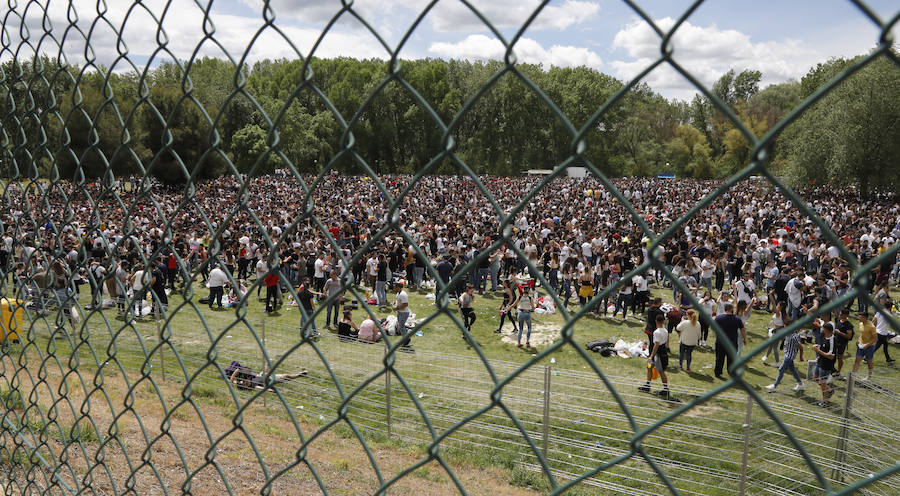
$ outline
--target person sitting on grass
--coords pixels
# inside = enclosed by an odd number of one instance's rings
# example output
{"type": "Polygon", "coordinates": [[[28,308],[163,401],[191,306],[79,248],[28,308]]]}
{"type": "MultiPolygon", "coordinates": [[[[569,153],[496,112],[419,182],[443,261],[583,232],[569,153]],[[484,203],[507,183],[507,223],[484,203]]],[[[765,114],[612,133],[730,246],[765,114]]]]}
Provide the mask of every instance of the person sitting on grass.
{"type": "Polygon", "coordinates": [[[346,308],[343,312],[343,320],[337,324],[338,336],[341,341],[358,340],[359,329],[352,319],[352,310],[346,308]]]}
{"type": "Polygon", "coordinates": [[[834,344],[833,326],[830,322],[823,325],[824,336],[821,343],[813,346],[813,350],[817,355],[817,363],[814,369],[814,379],[821,387],[823,399],[817,404],[820,406],[827,406],[829,401],[835,390],[828,384],[828,380],[833,371],[835,359],[834,344]]]}
{"type": "Polygon", "coordinates": [[[382,335],[374,320],[367,318],[359,326],[358,331],[358,339],[360,342],[371,343],[375,343],[381,339],[382,335]]]}
{"type": "Polygon", "coordinates": [[[652,369],[654,368],[658,371],[663,387],[657,394],[663,397],[669,397],[668,379],[665,372],[668,364],[668,348],[667,346],[669,335],[668,331],[665,326],[666,322],[666,316],[661,314],[656,317],[656,328],[653,333],[651,353],[648,359],[647,379],[646,383],[637,389],[642,392],[650,392],[652,377],[652,369]]]}
{"type": "MultiPolygon", "coordinates": [[[[225,374],[229,381],[237,388],[243,390],[265,389],[264,380],[266,372],[255,373],[248,367],[242,365],[237,361],[233,361],[225,370],[225,374]]],[[[283,383],[307,375],[307,371],[304,370],[298,373],[274,374],[272,376],[274,383],[283,383]]]]}

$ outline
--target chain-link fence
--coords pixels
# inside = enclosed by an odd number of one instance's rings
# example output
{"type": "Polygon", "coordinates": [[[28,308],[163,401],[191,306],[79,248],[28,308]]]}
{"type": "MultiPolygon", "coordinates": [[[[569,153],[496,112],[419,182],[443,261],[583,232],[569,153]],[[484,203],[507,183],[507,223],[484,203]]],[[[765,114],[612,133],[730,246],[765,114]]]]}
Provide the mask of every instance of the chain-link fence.
{"type": "MultiPolygon", "coordinates": [[[[774,140],[809,107],[848,77],[880,57],[898,63],[890,35],[898,15],[885,22],[862,2],[852,2],[881,32],[874,49],[806,99],[762,137],[755,136],[733,111],[676,60],[671,38],[703,2],[697,1],[665,32],[635,2],[625,2],[659,37],[660,57],[596,108],[578,128],[516,63],[512,48],[548,4],[543,1],[513,37],[506,37],[466,1],[462,3],[507,47],[502,65],[448,118],[408,82],[398,55],[437,0],[428,4],[396,47],[389,46],[351,3],[342,4],[307,53],[301,53],[279,26],[277,11],[264,1],[260,32],[276,32],[302,62],[300,85],[281,89],[296,97],[305,93],[324,103],[341,137],[337,150],[315,152],[318,176],[301,175],[286,153],[278,135],[290,105],[273,111],[247,89],[245,61],[258,37],[239,55],[229,54],[209,12],[213,2],[195,4],[205,36],[187,60],[178,60],[162,20],[177,14],[170,3],[134,2],[116,18],[105,5],[68,4],[60,16],[43,1],[10,2],[3,19],[1,59],[3,207],[3,352],[0,356],[0,459],[5,490],[9,494],[248,493],[266,494],[328,492],[343,470],[363,464],[373,476],[360,492],[387,493],[416,477],[419,485],[436,479],[461,492],[490,492],[484,480],[463,474],[466,466],[510,471],[520,484],[554,494],[593,490],[639,494],[763,494],[895,494],[897,388],[847,383],[843,408],[813,412],[789,402],[767,401],[747,378],[749,361],[795,330],[856,299],[882,310],[867,292],[869,271],[897,253],[899,243],[862,265],[816,211],[767,168],[774,140]],[[577,311],[570,311],[523,247],[510,243],[515,221],[530,203],[574,167],[586,167],[647,239],[647,257],[625,277],[649,271],[668,277],[679,291],[691,293],[655,253],[695,216],[754,174],[778,189],[839,250],[851,273],[848,292],[748,349],[729,366],[730,378],[707,389],[671,386],[677,399],[661,403],[633,391],[641,383],[603,372],[596,357],[577,342],[575,330],[603,300],[620,290],[626,277],[605,288],[577,311]],[[413,248],[412,258],[429,259],[399,219],[404,204],[441,164],[451,164],[498,217],[491,243],[447,281],[428,263],[423,270],[436,283],[433,310],[400,337],[385,335],[384,346],[340,345],[335,337],[318,338],[313,319],[300,318],[300,307],[282,321],[257,318],[249,309],[259,288],[277,295],[279,268],[280,248],[300,226],[321,234],[344,268],[357,266],[388,235],[413,248]],[[589,133],[650,71],[668,65],[694,85],[752,146],[751,164],[719,185],[658,233],[584,151],[589,133]],[[571,140],[569,155],[511,206],[501,205],[484,179],[457,155],[453,135],[468,113],[503,76],[521,81],[537,104],[544,106],[571,140]],[[552,342],[522,363],[492,359],[462,320],[449,294],[495,250],[508,246],[559,310],[563,320],[552,342]],[[395,85],[408,92],[427,124],[438,130],[440,148],[415,165],[416,174],[399,178],[375,174],[375,160],[356,151],[354,138],[378,94],[395,85]],[[319,90],[312,62],[320,42],[336,22],[353,18],[387,50],[386,77],[348,115],[319,90]],[[330,171],[350,162],[385,208],[370,215],[384,221],[350,253],[337,239],[313,194],[336,181],[330,171]],[[269,252],[254,284],[225,298],[229,312],[218,312],[196,292],[209,276],[211,289],[240,285],[234,270],[243,261],[226,257],[223,243],[240,237],[232,224],[254,225],[253,236],[269,252]],[[217,127],[225,112],[258,111],[263,117],[263,146],[253,151],[250,176],[240,174],[221,144],[233,137],[217,127]],[[275,176],[294,186],[300,209],[284,213],[286,230],[262,223],[255,200],[278,202],[265,192],[271,185],[251,173],[274,158],[283,168],[275,176]],[[216,108],[198,101],[192,78],[203,45],[219,46],[232,68],[216,108]],[[470,357],[409,348],[407,339],[439,322],[457,328],[472,348],[470,357]],[[165,306],[166,294],[129,267],[120,278],[122,250],[150,274],[160,259],[184,284],[165,306]],[[175,93],[152,93],[145,77],[160,56],[170,58],[179,87],[175,93]],[[177,225],[189,220],[202,227],[203,249],[179,251],[172,245],[177,225]],[[126,41],[130,29],[155,37],[159,49],[147,61],[130,54],[126,41]],[[133,133],[139,112],[161,147],[144,150],[133,133]],[[562,351],[574,351],[583,370],[553,366],[550,361],[562,351]],[[200,130],[197,139],[183,148],[170,123],[200,130]],[[200,163],[231,176],[228,186],[198,179],[208,172],[200,163]],[[359,460],[346,458],[330,434],[355,444],[359,460]],[[259,365],[260,375],[236,376],[232,361],[259,365]],[[112,91],[114,78],[132,78],[127,100],[112,91]],[[163,168],[183,186],[163,186],[153,178],[163,168]],[[200,196],[219,198],[219,212],[203,208],[200,196]],[[119,177],[124,162],[141,171],[141,176],[119,177]],[[94,294],[75,294],[80,279],[94,294]],[[113,241],[103,236],[111,226],[121,234],[113,241]],[[213,274],[219,262],[233,270],[213,274]],[[396,459],[410,445],[414,454],[396,459]]],[[[342,278],[340,286],[374,319],[378,311],[363,289],[342,278]]],[[[295,285],[284,286],[284,301],[303,299],[295,285]]],[[[329,295],[315,313],[319,318],[338,297],[329,295]]]]}

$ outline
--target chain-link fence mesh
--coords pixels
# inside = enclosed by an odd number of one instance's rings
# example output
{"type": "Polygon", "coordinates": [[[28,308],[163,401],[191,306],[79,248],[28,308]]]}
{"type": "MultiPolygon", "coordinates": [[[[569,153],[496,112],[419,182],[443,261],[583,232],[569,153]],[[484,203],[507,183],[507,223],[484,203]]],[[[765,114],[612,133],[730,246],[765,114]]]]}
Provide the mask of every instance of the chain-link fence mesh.
{"type": "MultiPolygon", "coordinates": [[[[651,494],[726,494],[736,492],[795,494],[896,494],[896,393],[889,388],[861,388],[848,423],[847,411],[816,412],[765,400],[746,379],[748,361],[819,315],[859,298],[880,309],[865,290],[869,270],[896,253],[899,244],[862,265],[821,217],[767,167],[772,144],[787,126],[842,81],[881,56],[898,63],[889,34],[898,17],[885,22],[862,2],[852,2],[881,32],[874,49],[806,99],[762,137],[755,136],[733,111],[677,61],[671,38],[702,2],[695,3],[665,32],[635,2],[625,2],[659,37],[660,55],[577,127],[517,65],[512,48],[548,4],[543,1],[512,38],[504,37],[472,4],[462,2],[507,48],[501,68],[447,120],[406,78],[399,54],[437,1],[427,4],[397,46],[389,46],[352,3],[343,3],[308,53],[297,49],[269,2],[263,2],[260,30],[241,54],[229,54],[222,43],[229,36],[208,16],[213,2],[192,4],[191,15],[202,18],[203,40],[185,61],[175,55],[163,19],[180,14],[174,3],[133,2],[121,17],[112,17],[106,4],[68,3],[64,16],[52,15],[45,1],[10,2],[3,16],[0,86],[3,102],[3,234],[11,241],[3,246],[4,346],[0,361],[2,412],[0,455],[5,491],[10,494],[119,494],[132,492],[239,493],[329,492],[335,473],[316,464],[326,432],[359,444],[361,460],[331,462],[330,466],[369,466],[375,482],[364,492],[387,493],[431,465],[459,492],[487,492],[480,482],[457,474],[462,462],[508,470],[539,489],[558,494],[572,489],[651,494]],[[854,276],[846,294],[770,337],[731,363],[731,378],[706,390],[672,387],[686,401],[669,403],[667,411],[633,391],[638,382],[606,373],[575,338],[575,329],[600,302],[621,288],[612,284],[576,312],[567,310],[557,294],[548,291],[565,320],[555,340],[524,363],[491,360],[460,319],[448,289],[467,276],[461,270],[446,284],[429,265],[426,272],[437,284],[434,310],[401,338],[385,335],[385,347],[338,347],[330,336],[318,339],[309,319],[291,325],[250,315],[248,308],[265,273],[235,301],[224,320],[199,302],[197,277],[225,259],[219,240],[235,237],[229,226],[238,219],[256,224],[260,243],[270,248],[269,268],[289,234],[262,226],[251,200],[266,197],[267,183],[239,173],[224,150],[218,122],[237,100],[265,118],[266,146],[255,153],[256,168],[276,156],[288,171],[280,178],[295,188],[302,210],[287,213],[291,224],[329,233],[315,190],[336,185],[330,171],[347,162],[368,177],[367,187],[384,201],[384,225],[347,259],[333,236],[324,235],[345,266],[353,266],[386,236],[399,237],[427,259],[401,224],[399,212],[429,174],[445,162],[466,177],[499,219],[495,240],[465,267],[474,267],[511,239],[516,216],[572,166],[587,167],[648,239],[648,258],[629,275],[651,270],[666,276],[683,292],[687,289],[655,255],[657,248],[738,183],[756,174],[776,188],[839,249],[854,276]],[[586,136],[648,73],[668,65],[692,83],[751,144],[753,160],[660,232],[654,231],[621,190],[584,156],[586,136]],[[453,135],[472,107],[503,77],[517,78],[570,136],[571,153],[511,207],[500,204],[486,183],[457,154],[453,135]],[[287,108],[271,114],[246,87],[245,62],[263,32],[276,32],[303,62],[301,84],[283,91],[322,100],[339,128],[341,146],[323,158],[316,176],[303,175],[283,152],[278,133],[287,108]],[[377,95],[395,85],[407,93],[440,136],[441,149],[421,163],[412,177],[386,180],[354,146],[354,136],[377,95]],[[319,88],[311,63],[321,42],[337,22],[352,18],[363,25],[386,50],[385,77],[349,116],[336,108],[319,88]],[[156,234],[138,258],[145,264],[173,252],[174,272],[184,272],[185,285],[166,308],[155,304],[161,295],[150,291],[155,320],[141,320],[135,292],[120,297],[120,314],[74,292],[77,273],[101,289],[100,296],[126,293],[106,239],[92,255],[90,243],[69,244],[71,233],[91,240],[112,224],[123,234],[118,244],[141,243],[149,227],[140,218],[154,218],[156,234]],[[198,101],[191,77],[202,47],[218,46],[233,68],[217,109],[198,101]],[[471,357],[424,351],[409,355],[405,338],[446,317],[471,344],[471,357]],[[212,239],[206,260],[189,260],[170,245],[174,230],[189,218],[212,239]],[[181,87],[175,96],[151,93],[146,71],[164,58],[171,60],[181,87]],[[170,123],[183,117],[189,108],[204,137],[188,150],[175,147],[170,123]],[[227,380],[232,359],[261,364],[263,372],[249,391],[227,380]],[[149,116],[161,147],[148,156],[132,133],[137,113],[149,116]],[[155,37],[158,48],[151,58],[131,56],[126,41],[130,29],[155,37]],[[413,462],[400,464],[385,457],[386,439],[421,447],[413,462]],[[213,190],[198,164],[216,163],[232,176],[231,187],[213,190]],[[578,371],[550,367],[550,356],[564,349],[576,350],[585,369],[578,371]],[[109,81],[128,72],[135,103],[124,108],[109,81]],[[161,186],[150,173],[165,166],[184,186],[161,186]],[[281,383],[275,374],[307,368],[306,380],[281,383]],[[291,441],[289,451],[259,443],[266,434],[291,441]],[[116,163],[138,167],[141,177],[119,178],[116,163]],[[206,211],[198,196],[220,197],[221,211],[206,211]],[[110,263],[103,272],[86,262],[93,255],[110,263]],[[77,89],[94,84],[93,102],[77,89]],[[116,142],[101,141],[114,128],[116,142]]],[[[342,286],[373,318],[376,313],[363,290],[344,281],[342,286]]],[[[545,289],[551,285],[530,261],[527,269],[545,289]]],[[[518,246],[508,245],[522,261],[530,259],[518,246]]]]}

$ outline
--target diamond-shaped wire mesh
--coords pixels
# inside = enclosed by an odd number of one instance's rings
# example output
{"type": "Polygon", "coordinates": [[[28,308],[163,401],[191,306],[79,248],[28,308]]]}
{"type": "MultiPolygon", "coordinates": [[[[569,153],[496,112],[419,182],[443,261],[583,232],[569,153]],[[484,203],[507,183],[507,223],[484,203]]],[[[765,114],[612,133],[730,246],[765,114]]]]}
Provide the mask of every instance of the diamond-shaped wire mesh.
{"type": "MultiPolygon", "coordinates": [[[[860,389],[853,423],[764,400],[745,379],[747,361],[817,316],[868,294],[864,274],[895,253],[899,245],[861,265],[813,208],[768,170],[769,150],[786,127],[843,80],[880,57],[898,63],[889,34],[898,16],[885,23],[862,2],[853,2],[882,32],[875,49],[814,93],[762,137],[755,136],[733,111],[678,62],[671,37],[703,2],[697,1],[665,32],[636,3],[625,1],[659,35],[660,57],[590,113],[579,128],[516,62],[513,47],[548,3],[543,1],[512,38],[506,38],[469,2],[461,2],[507,47],[503,63],[455,109],[438,105],[439,89],[412,85],[399,54],[437,1],[427,4],[397,46],[389,46],[353,3],[342,4],[306,54],[300,51],[268,1],[263,2],[259,30],[240,54],[227,51],[229,33],[215,26],[211,1],[192,5],[205,36],[197,47],[173,47],[179,38],[162,27],[177,12],[173,3],[133,2],[126,6],[72,2],[55,12],[43,1],[10,2],[3,18],[0,85],[2,99],[3,249],[4,332],[17,331],[18,343],[7,342],[0,357],[1,461],[4,487],[8,494],[119,494],[131,492],[236,493],[328,492],[339,473],[322,470],[321,446],[327,432],[359,444],[362,461],[329,463],[370,467],[375,483],[364,492],[383,493],[436,465],[459,492],[486,492],[477,480],[457,474],[467,458],[515,472],[542,473],[546,490],[556,495],[573,488],[640,494],[726,494],[738,492],[792,494],[897,494],[896,429],[880,429],[878,413],[897,409],[896,392],[860,389]],[[586,167],[598,178],[587,184],[605,191],[648,243],[649,258],[626,276],[651,269],[686,289],[655,253],[734,186],[756,174],[775,187],[839,249],[855,275],[845,295],[772,336],[730,365],[730,379],[708,390],[672,387],[687,400],[666,411],[631,394],[638,382],[604,372],[575,339],[575,330],[592,310],[620,289],[621,279],[571,314],[554,291],[548,292],[566,321],[554,342],[523,363],[490,359],[464,324],[448,294],[493,252],[507,246],[544,289],[551,286],[524,248],[510,242],[515,221],[572,166],[586,167]],[[366,252],[390,236],[413,247],[413,257],[428,258],[404,226],[410,221],[404,206],[445,181],[464,181],[474,207],[488,213],[496,229],[486,246],[446,284],[428,264],[424,269],[437,284],[434,309],[403,336],[385,336],[385,346],[336,346],[330,336],[319,339],[308,318],[257,321],[247,309],[263,279],[292,257],[291,235],[317,232],[346,268],[366,264],[366,252]],[[623,193],[585,154],[589,134],[651,70],[669,65],[696,86],[751,144],[753,161],[656,233],[623,193]],[[507,183],[477,175],[457,152],[454,136],[472,109],[488,98],[503,77],[520,82],[530,104],[544,107],[550,123],[527,123],[566,133],[572,147],[548,177],[534,181],[511,203],[507,183]],[[320,77],[351,78],[352,74],[317,74],[314,56],[337,22],[359,22],[385,50],[384,78],[350,108],[337,108],[319,86],[320,77]],[[366,157],[353,147],[376,100],[389,92],[401,92],[420,116],[423,130],[395,130],[432,144],[408,177],[379,175],[381,157],[366,157]],[[247,232],[268,252],[267,265],[252,286],[237,294],[225,321],[200,301],[202,283],[221,262],[230,285],[238,286],[232,249],[247,232]],[[360,187],[381,205],[368,214],[380,228],[361,237],[354,251],[343,252],[329,224],[346,185],[337,170],[355,170],[367,177],[360,187]],[[301,62],[295,86],[248,88],[246,61],[263,34],[275,34],[301,62]],[[258,112],[265,146],[247,152],[253,171],[277,163],[284,168],[270,176],[241,175],[223,144],[239,138],[221,125],[228,112],[258,112]],[[339,149],[311,151],[317,175],[301,174],[278,133],[289,126],[320,129],[340,136],[339,149]],[[471,357],[425,351],[409,354],[407,337],[437,321],[446,316],[471,345],[471,357]],[[187,282],[166,307],[156,303],[166,297],[147,280],[120,278],[121,260],[151,268],[165,254],[171,273],[187,282]],[[231,80],[219,81],[215,97],[195,94],[194,83],[216,62],[227,65],[231,80]],[[398,440],[420,448],[412,463],[386,461],[382,446],[398,440]],[[549,367],[549,356],[568,347],[577,351],[586,368],[579,371],[549,367]],[[158,48],[149,58],[129,53],[130,32],[155,37],[158,48]],[[264,372],[241,383],[228,363],[260,359],[264,372]],[[319,120],[292,121],[291,106],[313,102],[326,110],[319,120]],[[258,213],[283,206],[289,194],[298,211],[281,211],[286,229],[263,222],[258,213]],[[172,239],[187,225],[196,239],[192,250],[180,249],[172,239]],[[150,80],[150,68],[166,63],[163,76],[177,84],[161,89],[150,80]],[[79,277],[98,289],[99,299],[74,294],[79,277]],[[266,434],[292,440],[289,453],[263,443],[266,434]],[[146,150],[135,130],[149,133],[157,148],[146,150]],[[302,382],[275,375],[309,369],[302,382]],[[148,293],[155,320],[140,319],[148,293]],[[834,442],[844,442],[844,460],[831,457],[834,442]],[[433,174],[450,170],[463,178],[434,179],[433,174]],[[277,91],[285,105],[274,105],[266,91],[277,91]],[[182,186],[165,186],[153,178],[161,175],[182,186]],[[103,295],[120,295],[103,311],[103,295]],[[210,49],[226,62],[201,58],[210,49]],[[140,177],[121,177],[120,171],[136,169],[140,177]],[[194,135],[173,137],[187,127],[194,135]]],[[[373,319],[376,311],[360,288],[343,280],[342,285],[373,319]]],[[[294,286],[287,286],[285,300],[301,298],[294,286]]],[[[336,297],[328,297],[315,314],[323,313],[336,297]]]]}

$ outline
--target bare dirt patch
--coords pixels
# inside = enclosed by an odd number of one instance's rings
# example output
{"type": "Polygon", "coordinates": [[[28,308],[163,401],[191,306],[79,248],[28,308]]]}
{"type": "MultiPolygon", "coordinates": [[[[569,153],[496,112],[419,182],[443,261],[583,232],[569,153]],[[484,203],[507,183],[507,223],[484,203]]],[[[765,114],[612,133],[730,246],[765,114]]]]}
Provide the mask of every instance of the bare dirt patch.
{"type": "MultiPolygon", "coordinates": [[[[321,425],[301,416],[292,421],[274,393],[268,393],[265,407],[260,397],[248,405],[234,403],[227,387],[193,396],[193,403],[181,402],[183,385],[170,382],[137,382],[140,377],[132,377],[131,396],[122,377],[105,379],[102,391],[70,387],[65,400],[39,405],[44,412],[53,412],[53,422],[46,427],[35,423],[37,408],[16,407],[15,414],[31,422],[31,431],[22,431],[25,438],[46,438],[41,450],[46,460],[65,460],[71,469],[60,470],[57,481],[76,489],[89,479],[96,494],[117,494],[133,489],[136,494],[179,494],[189,491],[196,495],[259,494],[270,486],[270,494],[306,495],[323,493],[323,488],[331,494],[371,494],[382,484],[360,442],[348,428],[332,428],[317,436],[301,453],[302,438],[313,437],[321,425]],[[75,424],[92,431],[73,444],[63,432],[75,424]],[[170,413],[166,420],[160,397],[164,399],[170,413]],[[80,413],[89,404],[89,418],[80,413]],[[130,411],[125,404],[134,404],[130,411]]],[[[439,495],[460,493],[441,465],[433,461],[393,483],[387,494],[410,495],[439,495]]],[[[535,493],[509,484],[510,474],[498,468],[486,469],[454,463],[451,469],[469,493],[523,495],[535,493]]],[[[384,482],[426,457],[418,448],[367,441],[384,482]]],[[[46,467],[41,471],[49,477],[33,477],[32,488],[42,492],[55,480],[46,467]]],[[[24,467],[10,470],[11,462],[5,461],[4,477],[19,479],[24,467]]],[[[59,381],[49,380],[41,387],[59,391],[59,381]]]]}
{"type": "MultiPolygon", "coordinates": [[[[532,328],[532,332],[530,338],[530,342],[533,347],[543,347],[551,344],[560,338],[561,326],[553,324],[541,324],[533,323],[532,328]]],[[[517,343],[517,333],[513,332],[509,332],[501,335],[501,342],[515,346],[517,343]]],[[[522,336],[522,343],[525,344],[527,332],[527,327],[522,336]]]]}

